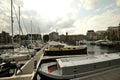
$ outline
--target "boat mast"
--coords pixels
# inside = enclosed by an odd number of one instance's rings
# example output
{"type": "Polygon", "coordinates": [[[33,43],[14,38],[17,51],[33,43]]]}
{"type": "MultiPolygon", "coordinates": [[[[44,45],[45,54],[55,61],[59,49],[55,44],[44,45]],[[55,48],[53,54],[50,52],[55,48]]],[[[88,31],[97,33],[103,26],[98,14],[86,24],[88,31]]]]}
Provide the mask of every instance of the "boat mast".
{"type": "Polygon", "coordinates": [[[20,7],[18,7],[19,9],[19,44],[21,44],[21,40],[20,33],[20,26],[21,28],[20,23],[20,7]]]}
{"type": "Polygon", "coordinates": [[[14,44],[13,37],[13,7],[12,9],[13,5],[13,1],[11,0],[11,28],[12,38],[11,36],[12,42],[12,46],[14,44]]]}
{"type": "Polygon", "coordinates": [[[32,42],[32,19],[31,21],[31,44],[32,42]]]}

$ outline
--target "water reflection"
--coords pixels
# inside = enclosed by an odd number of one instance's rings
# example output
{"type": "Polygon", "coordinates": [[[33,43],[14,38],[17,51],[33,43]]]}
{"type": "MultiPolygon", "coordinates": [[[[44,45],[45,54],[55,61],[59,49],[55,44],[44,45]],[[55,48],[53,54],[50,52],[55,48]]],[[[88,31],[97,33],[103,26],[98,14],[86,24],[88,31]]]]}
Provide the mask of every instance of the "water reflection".
{"type": "Polygon", "coordinates": [[[107,53],[113,53],[120,52],[120,49],[117,47],[106,47],[94,45],[87,45],[87,50],[88,54],[95,54],[95,55],[107,53]]]}

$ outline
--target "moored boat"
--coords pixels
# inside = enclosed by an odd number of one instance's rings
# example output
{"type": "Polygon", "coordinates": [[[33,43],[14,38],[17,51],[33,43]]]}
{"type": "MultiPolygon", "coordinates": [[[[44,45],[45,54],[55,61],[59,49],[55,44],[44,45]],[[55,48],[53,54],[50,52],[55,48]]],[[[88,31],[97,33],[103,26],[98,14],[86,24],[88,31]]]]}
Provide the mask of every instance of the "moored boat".
{"type": "Polygon", "coordinates": [[[3,60],[0,56],[0,77],[4,77],[8,75],[10,70],[10,63],[8,62],[3,62],[3,60]]]}
{"type": "Polygon", "coordinates": [[[65,44],[57,43],[58,44],[52,43],[50,44],[48,44],[48,48],[45,49],[45,55],[51,56],[55,56],[59,55],[57,56],[64,55],[72,55],[83,54],[87,54],[87,46],[69,46],[65,44]]]}
{"type": "Polygon", "coordinates": [[[78,77],[80,77],[96,73],[111,69],[118,67],[120,67],[120,55],[118,54],[106,54],[102,55],[90,56],[83,57],[79,57],[65,58],[55,59],[57,60],[53,62],[43,63],[42,63],[38,71],[41,75],[41,77],[45,77],[44,76],[49,78],[56,79],[70,79],[78,77]]]}
{"type": "Polygon", "coordinates": [[[112,41],[106,40],[99,40],[94,43],[97,45],[103,46],[101,45],[105,46],[113,44],[112,43],[112,41]]]}
{"type": "Polygon", "coordinates": [[[10,49],[14,49],[14,46],[10,45],[0,45],[0,50],[10,49]]]}
{"type": "Polygon", "coordinates": [[[15,61],[21,61],[28,60],[32,57],[28,54],[10,54],[12,53],[8,54],[7,53],[5,54],[1,54],[1,56],[4,60],[15,61]]]}

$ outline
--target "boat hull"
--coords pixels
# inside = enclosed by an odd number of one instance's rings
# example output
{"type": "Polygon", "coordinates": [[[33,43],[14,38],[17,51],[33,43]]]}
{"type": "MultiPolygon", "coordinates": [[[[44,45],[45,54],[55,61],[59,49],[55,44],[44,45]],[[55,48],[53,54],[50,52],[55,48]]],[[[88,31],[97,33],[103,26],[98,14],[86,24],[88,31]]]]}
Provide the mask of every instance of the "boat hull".
{"type": "Polygon", "coordinates": [[[83,54],[87,54],[87,48],[82,48],[84,49],[72,50],[55,50],[57,51],[53,50],[49,50],[45,51],[45,55],[51,56],[55,56],[66,55],[74,55],[83,54]]]}
{"type": "Polygon", "coordinates": [[[113,66],[111,67],[112,66],[104,68],[91,71],[81,73],[70,75],[63,75],[59,76],[55,75],[52,75],[48,73],[43,72],[39,72],[40,77],[44,80],[65,80],[74,79],[75,78],[88,76],[93,75],[99,73],[99,74],[105,72],[109,71],[110,70],[114,70],[115,68],[119,68],[120,66],[113,66]]]}
{"type": "Polygon", "coordinates": [[[0,77],[4,77],[9,75],[10,68],[7,68],[0,71],[0,77]]]}
{"type": "Polygon", "coordinates": [[[77,57],[65,59],[66,58],[61,59],[57,59],[56,66],[58,66],[58,68],[54,70],[52,70],[53,68],[52,69],[48,67],[54,66],[55,62],[53,65],[53,62],[45,63],[41,64],[41,66],[39,70],[38,69],[38,73],[42,75],[43,77],[44,79],[44,77],[56,79],[56,80],[63,79],[70,79],[80,77],[84,77],[89,75],[93,75],[97,73],[102,73],[102,72],[118,68],[120,68],[120,58],[119,54],[110,54],[106,55],[100,55],[92,57],[82,57],[84,58],[78,57],[77,59],[77,57]],[[76,61],[79,60],[78,62],[76,61]],[[50,69],[51,71],[48,70],[50,69]]]}

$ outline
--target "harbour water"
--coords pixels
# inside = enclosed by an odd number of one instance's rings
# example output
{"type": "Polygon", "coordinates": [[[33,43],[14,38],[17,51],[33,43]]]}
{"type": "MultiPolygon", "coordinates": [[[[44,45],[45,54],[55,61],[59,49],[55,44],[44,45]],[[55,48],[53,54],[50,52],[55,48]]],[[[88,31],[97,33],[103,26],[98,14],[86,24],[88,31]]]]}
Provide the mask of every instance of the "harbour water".
{"type": "Polygon", "coordinates": [[[87,52],[88,54],[92,54],[97,55],[107,53],[115,53],[120,52],[120,49],[117,47],[107,47],[94,45],[87,45],[87,52]]]}

